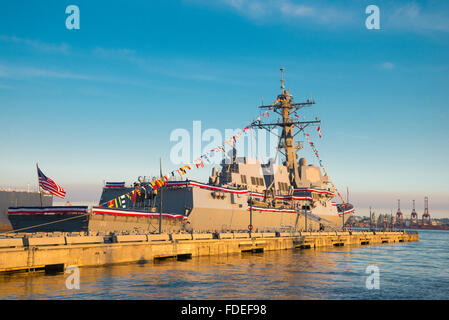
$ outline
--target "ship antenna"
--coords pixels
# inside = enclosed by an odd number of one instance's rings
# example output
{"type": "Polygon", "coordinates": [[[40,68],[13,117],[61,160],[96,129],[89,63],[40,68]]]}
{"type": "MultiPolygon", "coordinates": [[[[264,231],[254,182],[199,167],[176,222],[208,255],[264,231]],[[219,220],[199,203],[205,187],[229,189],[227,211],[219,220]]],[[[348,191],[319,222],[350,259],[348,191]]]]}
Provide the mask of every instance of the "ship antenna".
{"type": "Polygon", "coordinates": [[[283,75],[285,69],[283,68],[280,69],[281,73],[281,84],[282,94],[286,93],[285,92],[284,80],[283,75]]]}
{"type": "Polygon", "coordinates": [[[282,93],[277,96],[276,104],[264,106],[265,105],[260,106],[259,108],[273,109],[273,111],[281,116],[281,122],[271,123],[263,123],[260,119],[251,124],[251,128],[263,128],[273,134],[272,130],[276,127],[282,127],[282,133],[279,138],[278,150],[282,149],[286,152],[281,152],[286,158],[285,164],[289,173],[291,182],[296,188],[299,184],[299,171],[297,160],[297,151],[300,147],[295,144],[294,136],[303,131],[307,127],[312,124],[319,124],[320,120],[312,121],[301,121],[290,118],[290,114],[295,112],[303,107],[311,105],[316,103],[310,101],[295,103],[292,99],[292,95],[285,91],[284,80],[284,73],[285,69],[280,67],[281,75],[281,85],[282,93]],[[299,131],[293,134],[293,128],[295,128],[299,131]]]}

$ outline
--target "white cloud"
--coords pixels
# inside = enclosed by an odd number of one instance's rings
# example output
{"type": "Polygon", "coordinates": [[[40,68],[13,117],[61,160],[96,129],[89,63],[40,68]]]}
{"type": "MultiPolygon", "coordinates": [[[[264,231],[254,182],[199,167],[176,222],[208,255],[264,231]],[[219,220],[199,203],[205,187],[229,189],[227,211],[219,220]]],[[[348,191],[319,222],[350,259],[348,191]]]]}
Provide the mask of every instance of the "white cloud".
{"type": "MultiPolygon", "coordinates": [[[[259,23],[285,23],[294,24],[306,22],[314,24],[345,25],[357,18],[356,12],[346,9],[348,8],[338,7],[331,3],[320,1],[307,2],[303,1],[300,2],[292,0],[221,0],[221,4],[229,7],[234,11],[259,23]]],[[[201,0],[192,1],[206,5],[211,5],[201,0]]]]}
{"type": "Polygon", "coordinates": [[[395,65],[393,63],[389,62],[382,62],[384,63],[380,63],[382,64],[380,65],[382,69],[390,70],[395,68],[395,65]]]}
{"type": "Polygon", "coordinates": [[[93,51],[93,53],[99,56],[106,57],[123,57],[127,58],[131,57],[135,54],[135,50],[124,48],[120,48],[114,49],[108,48],[96,47],[93,51]]]}
{"type": "MultiPolygon", "coordinates": [[[[164,89],[164,87],[157,84],[150,84],[140,79],[128,79],[121,75],[117,76],[113,75],[98,75],[75,73],[67,70],[43,68],[26,65],[10,65],[2,64],[0,60],[0,79],[19,80],[26,80],[39,78],[75,81],[82,81],[118,84],[137,87],[159,90],[164,89]]],[[[8,89],[5,86],[4,89],[8,89]]]]}
{"type": "MultiPolygon", "coordinates": [[[[365,9],[369,2],[362,4],[358,1],[346,1],[338,2],[326,0],[316,0],[312,1],[298,0],[222,0],[215,2],[204,0],[184,0],[199,5],[213,7],[227,7],[231,10],[259,24],[271,24],[275,23],[282,24],[299,25],[297,24],[336,26],[350,26],[357,30],[364,29],[366,16],[365,9]]],[[[380,7],[381,26],[384,31],[403,31],[417,33],[432,32],[436,31],[449,32],[449,4],[445,1],[439,1],[423,0],[418,3],[410,0],[394,1],[379,0],[375,3],[380,7]]]]}
{"type": "Polygon", "coordinates": [[[12,36],[0,35],[0,41],[10,43],[27,46],[42,52],[53,53],[63,53],[65,54],[69,53],[69,47],[66,43],[57,44],[47,43],[37,40],[33,40],[12,36]]]}
{"type": "Polygon", "coordinates": [[[386,19],[386,28],[393,28],[415,32],[436,31],[445,32],[449,32],[449,14],[448,7],[443,2],[436,6],[423,6],[413,2],[400,6],[393,6],[384,10],[384,16],[386,19]]]}
{"type": "Polygon", "coordinates": [[[287,2],[283,2],[285,3],[282,3],[280,8],[280,12],[288,16],[295,16],[299,17],[304,16],[310,16],[316,14],[316,13],[314,8],[302,5],[295,5],[291,3],[287,2]]]}
{"type": "Polygon", "coordinates": [[[14,79],[33,78],[56,78],[61,79],[84,80],[93,80],[93,78],[89,76],[80,74],[76,74],[69,72],[61,70],[54,70],[38,68],[30,66],[12,66],[4,65],[0,64],[0,78],[14,79]]]}
{"type": "Polygon", "coordinates": [[[0,89],[14,89],[12,86],[6,85],[0,83],[0,89]]]}
{"type": "Polygon", "coordinates": [[[307,2],[311,4],[300,3],[290,0],[221,0],[221,3],[240,14],[260,23],[286,22],[292,24],[297,23],[308,22],[314,24],[324,24],[339,25],[348,24],[356,18],[355,13],[342,7],[337,7],[332,3],[326,3],[322,1],[307,2]]]}
{"type": "Polygon", "coordinates": [[[397,8],[396,10],[396,14],[400,14],[408,17],[413,19],[418,17],[421,12],[421,8],[415,3],[409,3],[402,7],[397,8]]]}

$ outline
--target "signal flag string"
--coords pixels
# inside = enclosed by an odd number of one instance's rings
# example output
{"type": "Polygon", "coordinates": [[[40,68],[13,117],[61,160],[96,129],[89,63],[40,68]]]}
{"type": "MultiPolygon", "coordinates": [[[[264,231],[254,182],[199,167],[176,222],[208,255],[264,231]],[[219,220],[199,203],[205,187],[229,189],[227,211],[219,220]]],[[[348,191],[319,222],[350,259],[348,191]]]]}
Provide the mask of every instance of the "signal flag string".
{"type": "MultiPolygon", "coordinates": [[[[310,135],[304,131],[304,135],[312,149],[314,153],[319,161],[319,164],[325,176],[326,175],[327,177],[327,173],[325,169],[321,159],[315,146],[311,140],[309,139],[310,135]]],[[[337,193],[343,204],[346,205],[346,203],[344,200],[342,196],[336,187],[333,183],[333,182],[329,180],[329,182],[335,190],[337,193]]],[[[321,138],[321,133],[322,132],[318,131],[320,136],[321,138]]]]}
{"type": "MultiPolygon", "coordinates": [[[[204,168],[204,161],[211,163],[210,162],[210,158],[214,152],[225,151],[224,146],[226,144],[230,146],[235,146],[235,144],[240,138],[241,135],[245,134],[248,130],[252,130],[251,126],[261,119],[263,117],[270,117],[270,112],[279,99],[275,99],[277,100],[269,108],[269,110],[261,114],[257,119],[253,121],[247,126],[236,134],[230,138],[226,140],[220,145],[212,149],[208,152],[202,155],[196,159],[191,163],[174,170],[169,174],[164,175],[160,178],[152,181],[149,183],[153,188],[156,195],[157,193],[157,189],[164,186],[168,180],[168,176],[175,176],[175,173],[178,173],[181,177],[186,174],[188,170],[191,170],[195,168],[204,168]]],[[[137,188],[127,193],[99,205],[101,207],[122,207],[126,206],[126,198],[133,201],[134,204],[136,200],[136,194],[141,196],[141,191],[139,186],[137,188]]]]}
{"type": "MultiPolygon", "coordinates": [[[[248,130],[252,130],[252,125],[261,120],[262,117],[269,117],[274,105],[280,101],[277,98],[265,113],[264,111],[256,120],[252,121],[249,125],[230,138],[225,140],[222,144],[212,149],[199,157],[192,162],[170,172],[170,174],[164,175],[160,178],[150,182],[149,184],[153,187],[155,194],[157,194],[157,189],[164,186],[168,180],[168,176],[174,176],[177,172],[181,177],[187,173],[187,171],[196,168],[204,168],[204,161],[211,163],[210,158],[214,152],[225,151],[225,144],[226,144],[232,147],[239,141],[241,135],[245,134],[248,130]]],[[[100,204],[100,207],[104,206],[111,207],[124,207],[126,204],[126,197],[134,202],[136,201],[136,194],[141,196],[141,191],[139,186],[137,188],[127,193],[107,202],[100,204]]],[[[320,161],[320,165],[325,173],[325,171],[318,154],[315,148],[315,153],[320,161]]],[[[331,183],[339,195],[343,202],[344,201],[335,186],[331,183]]],[[[321,133],[319,129],[318,131],[321,138],[321,133]]],[[[299,118],[299,117],[295,112],[295,116],[299,118]]]]}

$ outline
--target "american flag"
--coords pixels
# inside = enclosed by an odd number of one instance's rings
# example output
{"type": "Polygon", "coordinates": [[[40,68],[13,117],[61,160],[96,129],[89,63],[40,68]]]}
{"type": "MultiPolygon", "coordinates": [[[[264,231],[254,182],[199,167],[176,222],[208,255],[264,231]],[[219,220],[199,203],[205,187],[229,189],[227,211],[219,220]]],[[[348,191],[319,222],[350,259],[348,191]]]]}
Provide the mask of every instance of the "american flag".
{"type": "Polygon", "coordinates": [[[66,193],[63,188],[58,185],[51,179],[45,176],[39,168],[37,168],[38,171],[39,185],[42,189],[47,191],[54,195],[59,197],[64,198],[66,193]]]}

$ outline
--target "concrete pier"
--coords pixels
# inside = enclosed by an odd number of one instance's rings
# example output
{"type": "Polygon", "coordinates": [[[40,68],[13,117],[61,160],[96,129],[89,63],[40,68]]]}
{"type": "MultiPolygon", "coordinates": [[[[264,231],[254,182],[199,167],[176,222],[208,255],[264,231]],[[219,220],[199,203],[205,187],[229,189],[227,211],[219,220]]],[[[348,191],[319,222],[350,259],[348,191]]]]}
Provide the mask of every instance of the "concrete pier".
{"type": "Polygon", "coordinates": [[[18,234],[6,236],[0,235],[0,272],[25,271],[63,271],[67,266],[74,265],[79,267],[86,266],[99,266],[122,263],[151,262],[166,258],[185,259],[197,256],[218,255],[226,255],[244,252],[262,252],[270,250],[303,249],[338,246],[354,246],[419,241],[419,233],[391,232],[297,232],[293,233],[253,233],[249,239],[249,233],[207,233],[191,234],[187,233],[171,234],[148,234],[93,236],[66,234],[18,234]]]}

